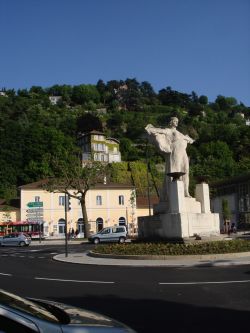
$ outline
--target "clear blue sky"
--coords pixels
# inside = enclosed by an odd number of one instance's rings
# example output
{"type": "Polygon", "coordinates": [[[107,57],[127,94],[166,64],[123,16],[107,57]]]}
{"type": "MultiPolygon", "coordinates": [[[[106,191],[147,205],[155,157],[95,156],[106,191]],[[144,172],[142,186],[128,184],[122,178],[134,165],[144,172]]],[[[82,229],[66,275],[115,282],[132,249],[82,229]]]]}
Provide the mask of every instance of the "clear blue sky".
{"type": "Polygon", "coordinates": [[[250,106],[250,0],[0,0],[0,21],[1,41],[0,64],[0,88],[30,88],[33,84],[47,87],[57,84],[96,84],[100,78],[106,82],[110,80],[124,80],[128,78],[135,78],[140,82],[149,81],[156,91],[169,86],[178,91],[188,93],[194,91],[199,95],[205,95],[213,102],[218,95],[236,98],[238,102],[243,102],[246,106],[250,106]]]}

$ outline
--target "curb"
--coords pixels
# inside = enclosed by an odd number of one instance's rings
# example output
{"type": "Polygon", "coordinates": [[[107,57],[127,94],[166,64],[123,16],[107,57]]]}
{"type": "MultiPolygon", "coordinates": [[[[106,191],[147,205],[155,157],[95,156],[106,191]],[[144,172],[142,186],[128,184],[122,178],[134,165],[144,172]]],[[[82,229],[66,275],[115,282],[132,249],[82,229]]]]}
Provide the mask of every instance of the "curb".
{"type": "Polygon", "coordinates": [[[53,260],[70,264],[74,264],[95,265],[99,266],[134,267],[167,267],[171,268],[188,267],[217,267],[241,265],[250,265],[250,256],[246,253],[238,253],[236,258],[225,258],[225,256],[215,256],[211,259],[203,257],[203,260],[199,258],[187,258],[186,256],[175,258],[175,256],[171,256],[170,260],[164,259],[163,260],[137,259],[133,260],[132,258],[127,259],[115,258],[108,258],[92,257],[85,253],[73,253],[75,254],[69,254],[69,256],[64,258],[64,254],[60,254],[53,257],[53,260]]]}
{"type": "Polygon", "coordinates": [[[234,259],[239,258],[250,257],[250,252],[229,253],[223,254],[218,254],[196,255],[121,255],[105,254],[95,253],[92,251],[87,252],[87,256],[95,258],[112,259],[121,259],[136,260],[181,260],[185,259],[190,260],[190,259],[201,260],[208,260],[229,259],[234,259]]]}

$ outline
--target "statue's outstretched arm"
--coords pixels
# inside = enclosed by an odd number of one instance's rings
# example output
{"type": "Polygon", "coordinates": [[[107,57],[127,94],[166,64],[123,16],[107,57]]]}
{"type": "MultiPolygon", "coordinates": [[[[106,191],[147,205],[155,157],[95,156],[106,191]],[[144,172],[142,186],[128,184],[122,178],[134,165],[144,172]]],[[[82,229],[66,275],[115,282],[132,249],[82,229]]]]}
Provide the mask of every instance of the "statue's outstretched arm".
{"type": "Polygon", "coordinates": [[[148,124],[145,128],[146,131],[150,134],[166,134],[166,129],[158,128],[154,127],[152,124],[148,124]]]}
{"type": "Polygon", "coordinates": [[[188,143],[192,144],[192,143],[196,141],[190,137],[191,136],[185,135],[184,138],[188,143]]]}

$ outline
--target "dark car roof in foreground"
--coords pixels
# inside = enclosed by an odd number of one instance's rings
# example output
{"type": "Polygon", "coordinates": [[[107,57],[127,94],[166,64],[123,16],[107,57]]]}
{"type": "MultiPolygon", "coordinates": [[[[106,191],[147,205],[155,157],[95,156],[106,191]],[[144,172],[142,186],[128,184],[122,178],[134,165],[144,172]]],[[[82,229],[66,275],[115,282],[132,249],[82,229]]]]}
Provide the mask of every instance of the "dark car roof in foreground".
{"type": "Polygon", "coordinates": [[[113,319],[98,313],[79,308],[66,304],[53,301],[31,298],[23,298],[8,292],[4,290],[0,289],[0,305],[11,308],[18,312],[22,312],[30,316],[56,324],[61,325],[63,331],[71,332],[66,329],[72,325],[79,328],[80,333],[80,327],[99,327],[111,332],[129,332],[133,333],[134,331],[125,325],[113,319]]]}

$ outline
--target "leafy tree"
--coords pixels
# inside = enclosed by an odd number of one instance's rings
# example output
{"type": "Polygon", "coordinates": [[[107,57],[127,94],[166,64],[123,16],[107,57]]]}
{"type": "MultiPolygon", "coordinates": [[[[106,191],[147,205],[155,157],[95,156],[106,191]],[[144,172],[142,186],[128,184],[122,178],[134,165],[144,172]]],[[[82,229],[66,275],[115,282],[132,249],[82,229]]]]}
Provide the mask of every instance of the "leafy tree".
{"type": "Polygon", "coordinates": [[[138,149],[134,146],[131,140],[127,138],[121,138],[120,143],[120,149],[122,156],[125,161],[131,161],[138,160],[139,158],[139,153],[138,149]]]}
{"type": "Polygon", "coordinates": [[[149,105],[157,103],[156,102],[156,94],[152,86],[149,82],[145,81],[143,81],[140,85],[140,89],[142,97],[142,101],[147,104],[149,105]]]}
{"type": "Polygon", "coordinates": [[[208,103],[208,97],[204,95],[201,95],[198,100],[200,104],[205,105],[209,104],[208,103]]]}
{"type": "Polygon", "coordinates": [[[197,94],[193,91],[191,93],[191,99],[193,103],[198,103],[199,99],[197,94]]]}
{"type": "Polygon", "coordinates": [[[40,86],[32,86],[29,91],[30,94],[34,93],[35,94],[40,95],[44,95],[45,93],[44,89],[40,86]]]}
{"type": "Polygon", "coordinates": [[[82,133],[86,133],[91,131],[94,130],[102,131],[103,130],[102,123],[98,117],[89,113],[86,113],[78,118],[77,121],[77,132],[82,133]]]}
{"type": "Polygon", "coordinates": [[[203,110],[203,106],[197,102],[195,103],[191,103],[189,107],[189,113],[192,117],[193,116],[201,115],[201,113],[203,110]]]}
{"type": "Polygon", "coordinates": [[[229,147],[225,142],[217,141],[208,143],[201,144],[198,150],[199,151],[198,162],[196,165],[191,166],[194,176],[209,175],[211,179],[217,180],[230,177],[234,175],[235,167],[235,163],[232,152],[229,147]]]}
{"type": "Polygon", "coordinates": [[[105,92],[106,88],[106,86],[103,80],[99,79],[96,85],[96,87],[100,94],[103,94],[105,92]]]}
{"type": "Polygon", "coordinates": [[[166,89],[161,89],[159,92],[158,97],[162,104],[167,105],[186,107],[190,102],[190,96],[187,94],[172,90],[171,87],[167,87],[166,89]]]}
{"type": "Polygon", "coordinates": [[[45,184],[45,189],[51,192],[58,192],[67,194],[71,198],[73,198],[79,201],[81,206],[84,225],[84,234],[87,239],[89,237],[89,233],[90,227],[87,214],[86,203],[86,196],[89,189],[93,187],[98,183],[103,183],[104,179],[107,175],[107,165],[101,163],[96,161],[89,161],[83,168],[80,158],[75,155],[70,154],[66,154],[64,159],[59,159],[55,156],[52,160],[55,170],[54,177],[50,178],[47,184],[45,184]]]}
{"type": "Polygon", "coordinates": [[[231,110],[231,107],[235,106],[237,104],[237,100],[233,97],[225,97],[221,95],[218,95],[215,101],[219,106],[220,110],[222,110],[226,111],[231,110]]]}
{"type": "Polygon", "coordinates": [[[74,102],[77,104],[84,104],[90,101],[92,101],[95,103],[99,103],[100,99],[100,95],[95,85],[79,85],[79,86],[75,86],[73,87],[72,98],[73,102],[74,102]]]}
{"type": "Polygon", "coordinates": [[[229,207],[228,200],[224,199],[222,199],[222,213],[223,219],[224,221],[229,220],[231,216],[231,212],[229,207]]]}

